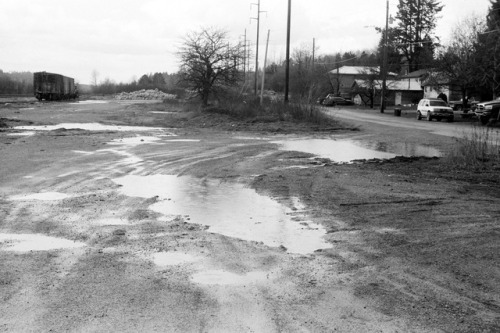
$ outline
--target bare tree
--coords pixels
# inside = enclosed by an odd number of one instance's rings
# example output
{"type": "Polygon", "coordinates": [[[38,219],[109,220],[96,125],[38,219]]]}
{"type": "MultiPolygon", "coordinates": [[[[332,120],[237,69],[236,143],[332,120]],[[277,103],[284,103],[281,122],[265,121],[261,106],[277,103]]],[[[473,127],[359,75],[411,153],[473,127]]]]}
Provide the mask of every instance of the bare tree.
{"type": "Polygon", "coordinates": [[[377,93],[377,88],[380,89],[379,84],[380,86],[380,71],[376,68],[371,68],[367,68],[360,72],[361,76],[360,79],[355,82],[356,84],[354,88],[353,93],[358,94],[365,105],[369,105],[373,110],[375,97],[381,95],[377,93]]]}
{"type": "Polygon", "coordinates": [[[473,15],[464,19],[457,24],[452,33],[450,42],[437,56],[435,69],[438,74],[439,81],[450,83],[459,88],[461,94],[464,108],[467,106],[467,91],[478,84],[480,80],[479,74],[480,70],[477,65],[476,59],[477,49],[477,41],[479,34],[483,32],[486,28],[481,17],[473,15]]]}
{"type": "Polygon", "coordinates": [[[222,90],[229,87],[235,86],[242,80],[243,76],[239,69],[241,65],[244,54],[243,48],[238,43],[231,45],[227,38],[227,32],[223,30],[212,28],[202,28],[201,31],[189,33],[185,38],[183,43],[178,52],[181,61],[180,76],[180,80],[199,95],[204,106],[208,105],[209,96],[213,95],[216,96],[222,90]]]}
{"type": "Polygon", "coordinates": [[[98,83],[98,79],[99,75],[98,71],[94,69],[91,74],[91,82],[95,89],[96,86],[97,88],[98,83]]]}

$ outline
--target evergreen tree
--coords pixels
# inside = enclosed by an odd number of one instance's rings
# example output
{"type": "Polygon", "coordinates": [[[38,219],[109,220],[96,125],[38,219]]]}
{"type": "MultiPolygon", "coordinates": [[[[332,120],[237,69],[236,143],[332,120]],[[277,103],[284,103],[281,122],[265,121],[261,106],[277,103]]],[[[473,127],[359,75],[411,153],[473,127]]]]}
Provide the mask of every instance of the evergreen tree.
{"type": "Polygon", "coordinates": [[[138,84],[138,85],[144,88],[147,88],[151,83],[151,81],[148,75],[146,74],[145,74],[139,79],[138,84]]]}
{"type": "Polygon", "coordinates": [[[477,61],[482,75],[482,82],[488,86],[491,90],[491,93],[494,99],[500,95],[500,0],[490,0],[491,4],[486,21],[486,32],[479,34],[478,43],[477,61]]]}
{"type": "Polygon", "coordinates": [[[399,0],[398,8],[398,12],[396,16],[397,26],[394,30],[395,36],[395,40],[397,47],[404,59],[408,64],[409,72],[428,67],[432,64],[434,49],[434,42],[435,38],[433,35],[436,25],[436,15],[441,11],[443,7],[438,0],[399,0]]]}

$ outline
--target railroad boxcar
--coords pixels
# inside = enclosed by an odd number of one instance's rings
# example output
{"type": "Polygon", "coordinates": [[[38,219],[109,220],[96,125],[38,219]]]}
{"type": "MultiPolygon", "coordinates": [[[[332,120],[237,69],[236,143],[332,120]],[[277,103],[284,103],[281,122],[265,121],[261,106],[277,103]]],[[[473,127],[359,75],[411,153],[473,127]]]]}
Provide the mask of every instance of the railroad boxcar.
{"type": "Polygon", "coordinates": [[[67,77],[59,74],[44,72],[36,72],[34,75],[34,80],[33,84],[35,97],[39,100],[65,100],[78,98],[78,91],[73,78],[67,77]]]}

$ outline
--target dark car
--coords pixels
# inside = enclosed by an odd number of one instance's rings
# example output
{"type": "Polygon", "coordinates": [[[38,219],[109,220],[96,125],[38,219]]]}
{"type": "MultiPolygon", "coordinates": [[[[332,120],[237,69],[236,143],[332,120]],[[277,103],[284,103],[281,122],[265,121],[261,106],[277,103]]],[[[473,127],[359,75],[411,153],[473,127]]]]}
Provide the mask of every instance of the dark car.
{"type": "Polygon", "coordinates": [[[321,102],[321,104],[326,106],[345,105],[353,105],[353,103],[351,100],[343,98],[344,97],[334,96],[334,94],[328,94],[321,102]]]}
{"type": "Polygon", "coordinates": [[[493,123],[500,120],[500,97],[495,100],[478,103],[475,108],[474,112],[477,117],[482,124],[485,125],[489,123],[493,123]]]}
{"type": "Polygon", "coordinates": [[[464,107],[463,100],[461,99],[456,101],[452,101],[448,102],[449,106],[453,108],[454,111],[463,111],[468,110],[475,107],[477,105],[478,101],[473,98],[467,100],[467,103],[464,107]]]}

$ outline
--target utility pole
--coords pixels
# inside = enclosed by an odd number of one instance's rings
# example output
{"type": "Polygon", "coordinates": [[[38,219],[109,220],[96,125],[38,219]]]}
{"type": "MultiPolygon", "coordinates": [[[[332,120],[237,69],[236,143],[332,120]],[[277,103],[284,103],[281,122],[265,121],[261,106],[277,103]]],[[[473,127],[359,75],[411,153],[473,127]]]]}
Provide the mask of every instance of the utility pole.
{"type": "Polygon", "coordinates": [[[312,70],[314,71],[315,54],[315,38],[313,38],[312,51],[312,70]]]}
{"type": "Polygon", "coordinates": [[[243,75],[245,82],[246,80],[246,68],[247,54],[246,49],[247,43],[246,32],[246,28],[245,30],[244,36],[243,53],[243,75]]]}
{"type": "Polygon", "coordinates": [[[382,71],[382,77],[381,98],[381,104],[380,113],[384,113],[385,107],[385,94],[386,90],[387,70],[387,57],[388,30],[389,8],[389,0],[387,0],[386,3],[386,24],[384,38],[383,58],[382,71]]]}
{"type": "Polygon", "coordinates": [[[266,45],[264,62],[263,69],[261,86],[260,97],[260,103],[261,105],[263,101],[263,97],[265,78],[265,71],[267,59],[268,47],[269,40],[270,30],[268,30],[267,37],[266,45]]]}
{"type": "Polygon", "coordinates": [[[284,103],[286,104],[288,103],[289,83],[289,78],[290,56],[290,37],[291,15],[291,0],[288,0],[288,5],[287,26],[287,30],[286,51],[286,65],[285,86],[285,90],[284,103]]]}
{"type": "Polygon", "coordinates": [[[260,21],[260,12],[261,14],[260,7],[260,0],[258,0],[257,4],[253,3],[250,5],[257,5],[257,18],[250,18],[252,19],[256,19],[257,21],[257,27],[256,48],[256,54],[254,82],[254,93],[257,97],[258,87],[258,70],[259,66],[258,65],[259,45],[259,41],[260,21]]]}

